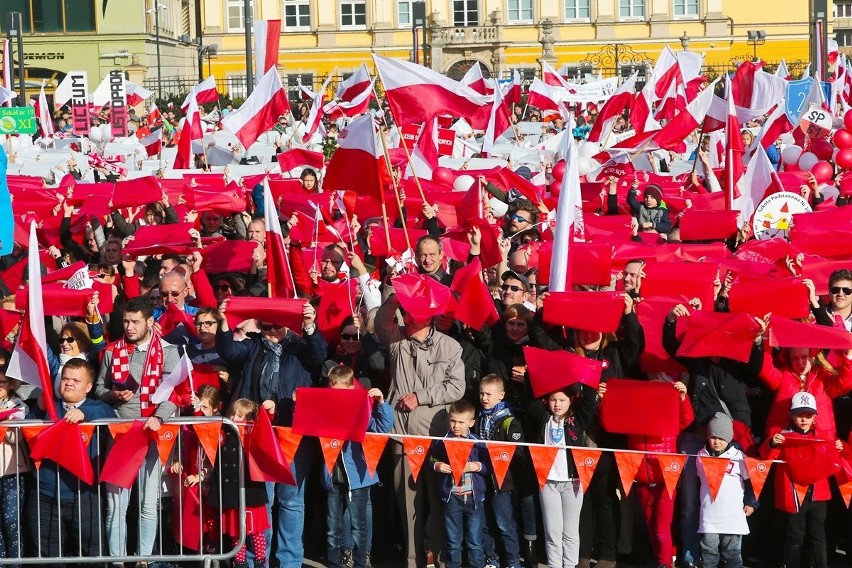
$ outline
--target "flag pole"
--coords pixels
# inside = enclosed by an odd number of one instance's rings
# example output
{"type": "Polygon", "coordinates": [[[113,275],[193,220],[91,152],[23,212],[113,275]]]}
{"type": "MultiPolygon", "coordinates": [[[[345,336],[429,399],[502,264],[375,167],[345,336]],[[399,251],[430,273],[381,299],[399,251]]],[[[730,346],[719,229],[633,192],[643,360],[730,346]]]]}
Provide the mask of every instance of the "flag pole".
{"type": "MultiPolygon", "coordinates": [[[[393,174],[390,158],[383,128],[380,132],[383,150],[387,169],[390,174],[391,180],[400,214],[400,218],[407,247],[411,250],[411,244],[407,229],[406,221],[402,203],[400,196],[397,179],[393,174]]],[[[426,204],[425,196],[423,194],[422,189],[420,189],[421,195],[423,199],[423,203],[426,204]]],[[[387,220],[387,215],[384,206],[384,198],[383,200],[383,213],[387,220]]],[[[388,231],[388,248],[390,251],[390,240],[388,231]]],[[[417,183],[419,189],[419,180],[417,183]]]]}

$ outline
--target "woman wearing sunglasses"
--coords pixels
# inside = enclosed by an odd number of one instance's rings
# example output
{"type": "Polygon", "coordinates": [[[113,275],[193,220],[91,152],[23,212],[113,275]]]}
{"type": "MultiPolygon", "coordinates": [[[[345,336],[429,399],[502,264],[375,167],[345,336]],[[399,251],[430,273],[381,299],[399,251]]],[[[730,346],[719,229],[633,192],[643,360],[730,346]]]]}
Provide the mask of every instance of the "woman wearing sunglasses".
{"type": "Polygon", "coordinates": [[[59,334],[59,348],[57,354],[51,349],[46,350],[48,362],[55,388],[59,389],[59,380],[64,364],[73,359],[83,359],[92,364],[96,371],[99,367],[99,353],[107,345],[103,335],[103,326],[98,309],[99,294],[96,290],[87,306],[87,316],[85,322],[74,321],[63,324],[59,334]]]}
{"type": "Polygon", "coordinates": [[[322,382],[326,384],[329,370],[339,365],[346,365],[353,369],[356,378],[365,389],[386,386],[381,379],[387,366],[387,353],[381,349],[378,343],[372,335],[363,331],[360,316],[348,316],[343,320],[340,330],[340,340],[326,359],[322,369],[322,382]]]}

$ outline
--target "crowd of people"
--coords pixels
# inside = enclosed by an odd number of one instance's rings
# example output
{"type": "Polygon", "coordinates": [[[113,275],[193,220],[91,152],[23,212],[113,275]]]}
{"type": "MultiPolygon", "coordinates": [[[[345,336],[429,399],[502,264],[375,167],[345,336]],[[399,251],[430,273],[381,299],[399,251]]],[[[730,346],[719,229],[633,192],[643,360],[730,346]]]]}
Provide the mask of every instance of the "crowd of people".
{"type": "MultiPolygon", "coordinates": [[[[40,270],[45,276],[80,262],[98,286],[80,317],[46,314],[47,354],[53,390],[35,389],[6,373],[23,326],[15,319],[3,328],[0,400],[4,425],[26,418],[46,418],[53,399],[59,419],[72,424],[115,418],[144,421],[144,429],[155,433],[176,416],[227,417],[236,422],[292,427],[300,388],[364,389],[371,404],[367,431],[391,436],[378,467],[369,467],[362,444],[348,440],[333,464],[324,464],[318,440],[304,438],[289,464],[295,483],[260,482],[245,468],[246,518],[234,503],[240,439],[225,428],[215,460],[199,440],[191,440],[164,467],[156,444],[150,443],[133,490],[111,483],[85,482],[51,459],[43,459],[37,473],[20,430],[9,427],[1,444],[0,556],[150,556],[171,551],[206,552],[203,540],[163,529],[174,522],[160,514],[164,478],[202,489],[208,535],[237,537],[244,522],[247,536],[232,565],[295,568],[318,549],[327,566],[363,568],[372,562],[402,560],[409,566],[488,567],[614,568],[615,563],[739,568],[745,556],[769,566],[825,568],[838,546],[852,553],[852,526],[834,478],[849,451],[852,348],[825,348],[821,340],[794,346],[772,342],[773,313],[750,313],[747,329],[711,354],[683,356],[683,324],[699,313],[730,313],[732,289],[750,280],[794,279],[814,326],[852,333],[852,267],[836,266],[824,282],[803,277],[807,256],[792,243],[757,241],[744,219],[726,238],[682,241],[679,223],[692,202],[722,190],[699,134],[692,133],[697,167],[688,175],[666,175],[675,153],[652,157],[652,171],[609,176],[584,198],[589,241],[615,245],[605,262],[611,281],[593,285],[575,268],[572,275],[575,292],[612,292],[619,318],[617,328],[601,332],[598,314],[577,306],[573,327],[560,324],[559,291],[550,292],[547,254],[556,229],[552,212],[564,174],[550,156],[537,164],[513,165],[510,178],[476,171],[470,189],[481,215],[449,228],[425,197],[418,211],[399,189],[407,168],[397,161],[386,189],[400,215],[360,218],[341,201],[329,201],[306,232],[306,216],[280,199],[271,213],[264,180],[240,186],[246,206],[240,211],[215,206],[197,210],[163,192],[160,201],[83,218],[72,191],[84,189],[79,165],[70,160],[63,168],[80,183],[56,194],[57,243],[45,247],[40,270]],[[677,432],[661,435],[638,423],[633,431],[609,430],[601,414],[610,381],[623,378],[663,386],[677,432]],[[273,289],[271,216],[280,222],[290,283],[301,303],[301,324],[289,327],[262,310],[234,320],[232,305],[244,298],[268,297],[273,289]],[[184,355],[215,378],[182,402],[152,396],[184,355]],[[193,244],[188,254],[131,252],[139,230],[192,222],[186,236],[193,244]],[[701,265],[715,267],[706,279],[664,293],[647,285],[656,264],[665,259],[679,261],[684,275],[701,265]],[[593,381],[556,368],[535,374],[529,356],[536,350],[566,352],[597,365],[593,381]],[[223,240],[249,244],[252,256],[237,269],[209,272],[206,253],[223,240]],[[486,293],[484,325],[474,326],[458,317],[470,265],[486,293]],[[320,329],[319,313],[328,311],[334,286],[344,284],[352,294],[333,328],[320,329]],[[835,469],[810,467],[800,455],[804,442],[828,443],[835,469]],[[746,457],[781,461],[773,467],[774,484],[755,491],[746,457]],[[573,452],[583,448],[604,448],[589,480],[573,452]],[[686,454],[676,488],[658,455],[686,454]],[[390,246],[392,231],[417,232],[408,256],[390,246]],[[498,466],[488,447],[495,442],[513,447],[508,468],[498,466]],[[426,462],[413,462],[408,439],[425,439],[426,462]],[[618,451],[642,457],[626,481],[618,451]],[[725,458],[721,482],[702,458],[725,458]],[[687,203],[675,214],[665,201],[674,197],[687,203]],[[670,363],[665,370],[647,356],[652,352],[670,363]],[[537,201],[524,191],[535,184],[542,190],[537,201]],[[539,448],[551,448],[549,461],[541,463],[539,448]],[[592,220],[614,220],[608,231],[592,220]],[[656,305],[656,320],[642,311],[656,305]],[[731,352],[745,346],[745,361],[731,352]]],[[[0,262],[4,311],[20,310],[20,292],[27,284],[27,243],[22,238],[0,262]]],[[[298,196],[328,193],[321,170],[300,168],[298,196]]],[[[815,207],[824,205],[823,186],[811,175],[795,190],[815,207]]],[[[110,444],[90,444],[90,458],[100,464],[110,444]]],[[[560,118],[548,124],[554,137],[567,127],[560,118]]],[[[120,181],[121,174],[103,170],[106,181],[120,181]]],[[[614,128],[630,127],[627,112],[614,128]]]]}

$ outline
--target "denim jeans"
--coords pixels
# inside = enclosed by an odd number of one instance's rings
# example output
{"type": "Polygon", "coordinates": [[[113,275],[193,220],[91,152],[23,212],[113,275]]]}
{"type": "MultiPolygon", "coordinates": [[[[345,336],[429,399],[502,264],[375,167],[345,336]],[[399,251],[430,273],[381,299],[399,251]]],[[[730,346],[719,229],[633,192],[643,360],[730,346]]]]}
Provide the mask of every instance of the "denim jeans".
{"type": "Polygon", "coordinates": [[[277,524],[274,528],[274,558],[280,568],[301,568],[304,556],[303,534],[305,514],[305,504],[304,500],[305,482],[310,470],[314,449],[309,440],[303,440],[290,466],[297,485],[275,484],[275,506],[277,510],[277,524]]]}
{"type": "Polygon", "coordinates": [[[702,551],[701,562],[703,568],[718,568],[721,559],[723,561],[725,568],[742,568],[741,546],[742,536],[738,535],[709,533],[701,534],[701,549],[702,551]]]}
{"type": "Polygon", "coordinates": [[[22,529],[19,522],[23,508],[25,489],[25,475],[11,475],[0,478],[0,504],[2,508],[0,532],[0,558],[18,558],[22,556],[21,551],[22,544],[19,539],[22,529]]]}
{"type": "Polygon", "coordinates": [[[452,493],[449,499],[444,505],[444,518],[446,542],[446,568],[460,568],[462,563],[462,545],[464,544],[468,557],[467,565],[473,568],[483,568],[485,560],[482,543],[482,535],[485,525],[485,514],[483,502],[476,502],[473,495],[461,496],[452,493]]]}
{"type": "Polygon", "coordinates": [[[503,568],[513,568],[519,565],[520,550],[517,527],[514,514],[513,491],[498,491],[490,494],[486,497],[485,506],[487,522],[486,529],[483,534],[483,546],[485,555],[488,560],[497,560],[498,554],[495,541],[501,542],[505,556],[502,564],[503,568]]]}
{"type": "MultiPolygon", "coordinates": [[[[350,515],[350,510],[347,508],[343,518],[342,535],[342,545],[345,550],[354,550],[353,525],[350,515]]],[[[373,516],[371,490],[367,492],[366,543],[366,552],[368,556],[371,552],[373,535],[373,516]]]]}
{"type": "MultiPolygon", "coordinates": [[[[155,540],[157,535],[159,502],[162,468],[156,444],[151,443],[137,479],[139,485],[140,505],[139,536],[138,555],[147,556],[152,554],[155,540]]],[[[127,528],[127,512],[130,496],[130,490],[114,485],[105,483],[107,504],[106,529],[110,556],[126,556],[127,528]]]]}
{"type": "Polygon", "coordinates": [[[354,568],[365,568],[367,558],[367,516],[369,492],[369,487],[350,490],[348,484],[332,483],[332,490],[328,493],[327,510],[327,543],[328,547],[327,562],[329,568],[341,568],[344,519],[348,513],[353,541],[352,554],[354,568]]]}

